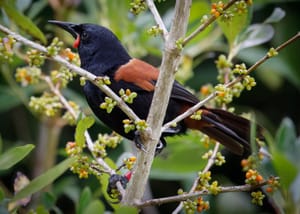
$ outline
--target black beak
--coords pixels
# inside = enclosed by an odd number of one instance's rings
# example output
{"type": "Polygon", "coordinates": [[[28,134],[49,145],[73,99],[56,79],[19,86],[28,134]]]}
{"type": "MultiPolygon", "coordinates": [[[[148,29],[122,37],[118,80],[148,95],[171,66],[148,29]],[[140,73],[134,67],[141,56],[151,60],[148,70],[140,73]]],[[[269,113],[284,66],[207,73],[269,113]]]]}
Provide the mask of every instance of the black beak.
{"type": "Polygon", "coordinates": [[[52,24],[54,24],[60,27],[68,32],[76,39],[78,35],[78,32],[77,34],[76,29],[78,29],[79,25],[73,23],[67,22],[58,21],[54,20],[49,20],[48,22],[52,24]]]}

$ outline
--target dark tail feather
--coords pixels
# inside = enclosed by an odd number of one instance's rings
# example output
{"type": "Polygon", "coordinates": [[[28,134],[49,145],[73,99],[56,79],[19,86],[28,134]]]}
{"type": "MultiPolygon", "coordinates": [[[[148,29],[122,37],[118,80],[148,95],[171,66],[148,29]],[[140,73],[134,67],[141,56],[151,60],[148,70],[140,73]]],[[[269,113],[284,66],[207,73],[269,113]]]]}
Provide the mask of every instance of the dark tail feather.
{"type": "MultiPolygon", "coordinates": [[[[205,111],[205,114],[202,114],[202,117],[201,121],[208,125],[204,126],[200,126],[200,131],[208,135],[214,139],[218,141],[226,147],[232,152],[239,155],[247,154],[251,154],[250,137],[250,132],[251,122],[243,117],[238,116],[226,111],[219,109],[206,109],[209,111],[205,111]]],[[[257,129],[258,136],[261,136],[261,129],[259,126],[257,129]]]]}

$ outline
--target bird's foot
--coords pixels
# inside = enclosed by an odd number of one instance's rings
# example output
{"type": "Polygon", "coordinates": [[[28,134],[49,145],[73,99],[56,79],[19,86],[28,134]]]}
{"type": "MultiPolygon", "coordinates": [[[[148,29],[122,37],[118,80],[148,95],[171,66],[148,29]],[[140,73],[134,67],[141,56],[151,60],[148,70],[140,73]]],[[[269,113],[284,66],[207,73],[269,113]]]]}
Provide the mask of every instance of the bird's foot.
{"type": "MultiPolygon", "coordinates": [[[[134,142],[137,148],[147,153],[148,152],[145,147],[141,139],[141,136],[139,131],[136,131],[135,133],[134,142]]],[[[166,148],[166,143],[164,139],[162,137],[156,147],[155,154],[156,155],[160,153],[164,148],[165,146],[166,148]]]]}
{"type": "Polygon", "coordinates": [[[121,201],[122,199],[122,195],[120,194],[116,194],[116,190],[118,190],[117,183],[117,182],[121,182],[120,183],[124,189],[126,188],[127,184],[128,183],[130,178],[129,179],[126,175],[124,176],[118,174],[114,174],[110,176],[108,185],[106,190],[109,196],[114,199],[118,199],[118,201],[121,201]]]}
{"type": "Polygon", "coordinates": [[[141,136],[139,131],[135,131],[135,135],[134,140],[133,140],[137,148],[145,152],[146,154],[147,152],[147,151],[141,139],[141,136]]]}

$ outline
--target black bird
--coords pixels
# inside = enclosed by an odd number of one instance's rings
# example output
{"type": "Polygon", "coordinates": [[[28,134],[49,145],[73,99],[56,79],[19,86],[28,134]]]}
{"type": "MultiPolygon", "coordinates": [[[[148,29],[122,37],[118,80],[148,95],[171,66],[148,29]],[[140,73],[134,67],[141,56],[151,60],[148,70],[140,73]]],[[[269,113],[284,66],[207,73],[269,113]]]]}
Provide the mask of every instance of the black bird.
{"type": "MultiPolygon", "coordinates": [[[[122,89],[127,89],[138,94],[130,106],[140,119],[146,119],[148,114],[156,82],[159,74],[159,70],[146,62],[131,57],[115,35],[108,29],[104,27],[92,24],[76,24],[58,21],[48,21],[58,26],[69,32],[75,38],[74,47],[78,49],[81,62],[81,67],[97,76],[108,76],[111,81],[110,87],[116,94],[122,89]]],[[[202,115],[201,120],[195,120],[188,117],[179,123],[176,128],[169,130],[161,135],[160,142],[157,147],[157,153],[165,146],[164,136],[171,135],[185,132],[187,128],[199,130],[222,144],[228,149],[235,154],[241,155],[250,152],[249,136],[250,130],[250,121],[241,117],[220,109],[216,109],[201,107],[202,115]]],[[[84,87],[84,92],[89,105],[97,117],[110,128],[124,137],[131,140],[135,140],[137,134],[134,130],[125,134],[123,120],[129,118],[116,106],[110,114],[98,106],[103,103],[106,95],[89,81],[84,87]]],[[[182,85],[175,81],[172,90],[164,122],[165,123],[173,119],[180,114],[184,112],[189,108],[199,102],[198,98],[185,89],[182,85]]],[[[140,146],[136,140],[137,145],[140,146]]]]}

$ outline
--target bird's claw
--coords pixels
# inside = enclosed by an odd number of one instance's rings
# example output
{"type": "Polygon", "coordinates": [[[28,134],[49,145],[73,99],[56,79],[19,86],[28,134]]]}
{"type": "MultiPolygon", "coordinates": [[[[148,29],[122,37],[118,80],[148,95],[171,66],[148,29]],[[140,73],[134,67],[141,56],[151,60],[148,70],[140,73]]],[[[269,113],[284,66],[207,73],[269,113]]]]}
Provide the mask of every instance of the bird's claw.
{"type": "Polygon", "coordinates": [[[126,176],[123,176],[118,174],[114,174],[110,176],[108,185],[106,190],[108,194],[111,198],[118,199],[120,201],[122,200],[122,196],[119,194],[114,194],[114,190],[117,190],[117,182],[121,182],[120,183],[124,189],[125,189],[129,180],[126,176]]]}
{"type": "Polygon", "coordinates": [[[137,148],[141,150],[146,153],[147,153],[147,151],[142,141],[141,140],[141,136],[139,131],[136,131],[135,133],[134,142],[137,148]]]}
{"type": "MultiPolygon", "coordinates": [[[[146,153],[149,152],[146,149],[146,148],[141,140],[141,136],[139,132],[140,131],[136,131],[135,133],[134,142],[137,148],[141,150],[146,153]]],[[[163,138],[159,141],[159,142],[156,147],[155,154],[156,155],[160,153],[164,148],[166,145],[166,143],[163,138]]]]}

